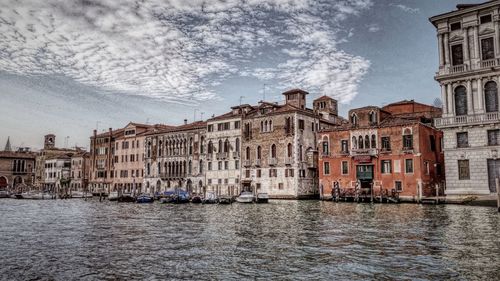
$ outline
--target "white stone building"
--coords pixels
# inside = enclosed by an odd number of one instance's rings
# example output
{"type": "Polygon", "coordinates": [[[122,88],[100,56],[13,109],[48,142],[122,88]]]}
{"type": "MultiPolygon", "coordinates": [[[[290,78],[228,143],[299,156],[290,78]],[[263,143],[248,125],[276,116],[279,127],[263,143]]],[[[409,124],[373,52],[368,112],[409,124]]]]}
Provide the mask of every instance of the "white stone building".
{"type": "Polygon", "coordinates": [[[234,106],[230,112],[207,120],[206,145],[206,174],[207,190],[212,191],[220,195],[238,195],[240,191],[241,169],[241,129],[242,115],[249,112],[253,107],[249,105],[234,106]]]}
{"type": "Polygon", "coordinates": [[[54,192],[61,192],[61,188],[69,188],[70,177],[71,167],[71,157],[68,155],[60,155],[51,157],[45,160],[44,169],[44,173],[45,177],[44,180],[44,190],[48,190],[54,192]]]}
{"type": "Polygon", "coordinates": [[[489,194],[495,192],[495,178],[499,176],[500,162],[498,158],[498,151],[500,147],[500,125],[498,87],[500,83],[500,38],[499,17],[500,1],[490,1],[482,4],[458,5],[456,10],[430,18],[431,23],[436,26],[439,52],[439,69],[435,77],[441,87],[441,96],[443,103],[443,117],[435,120],[436,127],[443,130],[444,136],[445,167],[446,175],[446,195],[489,194]]]}

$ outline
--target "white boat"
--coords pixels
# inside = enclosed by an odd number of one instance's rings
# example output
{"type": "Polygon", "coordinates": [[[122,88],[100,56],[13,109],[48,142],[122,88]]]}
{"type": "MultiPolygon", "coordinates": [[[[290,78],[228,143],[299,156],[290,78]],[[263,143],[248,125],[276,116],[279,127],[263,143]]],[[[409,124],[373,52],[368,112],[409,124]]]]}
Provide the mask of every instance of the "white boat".
{"type": "Polygon", "coordinates": [[[72,191],[71,194],[71,198],[91,198],[93,196],[92,193],[87,193],[80,191],[72,191]]]}
{"type": "Polygon", "coordinates": [[[0,198],[9,198],[10,196],[9,192],[6,190],[0,190],[0,198]]]}
{"type": "Polygon", "coordinates": [[[108,196],[108,200],[111,201],[117,201],[119,197],[119,196],[117,191],[112,191],[114,192],[110,192],[108,196]]]}
{"type": "Polygon", "coordinates": [[[259,203],[268,203],[269,199],[269,195],[266,193],[258,193],[257,195],[256,202],[259,203]]]}
{"type": "Polygon", "coordinates": [[[237,202],[242,203],[253,203],[254,199],[254,197],[253,193],[249,192],[242,192],[236,199],[237,202]]]}
{"type": "Polygon", "coordinates": [[[53,197],[52,195],[48,193],[34,192],[29,192],[25,193],[22,193],[22,199],[40,200],[47,199],[52,199],[53,197]]]}

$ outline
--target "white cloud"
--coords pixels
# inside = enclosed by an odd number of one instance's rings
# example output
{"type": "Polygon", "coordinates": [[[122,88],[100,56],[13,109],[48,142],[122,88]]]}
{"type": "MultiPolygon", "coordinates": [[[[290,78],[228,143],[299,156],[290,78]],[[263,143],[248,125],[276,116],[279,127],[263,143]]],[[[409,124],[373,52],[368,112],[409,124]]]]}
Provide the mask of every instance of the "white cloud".
{"type": "Polygon", "coordinates": [[[393,6],[398,8],[405,12],[414,14],[419,12],[421,10],[418,8],[414,8],[401,4],[397,4],[391,3],[390,6],[393,6]]]}
{"type": "Polygon", "coordinates": [[[371,32],[377,32],[381,30],[381,27],[377,24],[369,24],[368,26],[367,24],[368,31],[371,32]]]}
{"type": "Polygon", "coordinates": [[[372,5],[371,0],[348,0],[333,2],[326,0],[192,0],[188,1],[176,0],[117,1],[113,0],[60,1],[56,0],[3,0],[0,16],[0,70],[23,75],[42,74],[64,75],[82,83],[115,92],[153,97],[177,103],[187,103],[198,102],[216,97],[212,88],[223,83],[226,78],[238,74],[257,77],[262,80],[274,80],[285,88],[297,86],[335,96],[346,103],[356,95],[357,86],[370,64],[366,59],[348,54],[337,47],[338,43],[347,40],[341,36],[345,18],[356,16],[372,5]],[[262,66],[254,64],[256,58],[265,61],[272,61],[276,67],[262,66]]]}

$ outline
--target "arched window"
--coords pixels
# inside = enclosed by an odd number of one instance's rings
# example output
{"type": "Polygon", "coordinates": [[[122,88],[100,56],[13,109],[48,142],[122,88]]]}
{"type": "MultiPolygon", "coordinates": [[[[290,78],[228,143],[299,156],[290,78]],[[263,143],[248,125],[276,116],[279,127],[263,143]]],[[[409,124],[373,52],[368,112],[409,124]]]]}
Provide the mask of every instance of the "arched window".
{"type": "Polygon", "coordinates": [[[204,137],[202,136],[200,140],[200,153],[204,153],[204,137]]]}
{"type": "Polygon", "coordinates": [[[261,132],[264,132],[264,121],[261,121],[261,132]]]}
{"type": "Polygon", "coordinates": [[[191,137],[189,140],[189,155],[192,155],[193,153],[193,140],[191,137]]]}
{"type": "Polygon", "coordinates": [[[288,143],[287,150],[287,157],[291,158],[293,154],[293,150],[292,145],[291,143],[288,143]]]}
{"type": "Polygon", "coordinates": [[[371,111],[369,116],[370,122],[370,123],[375,124],[373,123],[377,123],[377,113],[375,111],[371,111]]]}
{"type": "Polygon", "coordinates": [[[328,140],[327,138],[323,138],[322,145],[322,149],[323,155],[328,155],[329,153],[329,145],[328,140]]]}
{"type": "Polygon", "coordinates": [[[223,145],[222,140],[219,140],[218,145],[218,151],[219,153],[223,152],[223,145]]]}
{"type": "Polygon", "coordinates": [[[188,167],[188,174],[192,174],[192,162],[193,161],[189,160],[188,167]]]}
{"type": "Polygon", "coordinates": [[[230,146],[229,141],[227,138],[224,143],[224,152],[229,152],[229,148],[230,146]]]}
{"type": "Polygon", "coordinates": [[[268,130],[268,123],[267,119],[264,123],[264,131],[267,132],[268,130]]]}
{"type": "Polygon", "coordinates": [[[363,149],[364,145],[363,147],[363,137],[361,136],[359,136],[358,141],[358,145],[359,149],[363,149]]]}
{"type": "Polygon", "coordinates": [[[458,86],[455,90],[455,114],[456,116],[467,115],[467,97],[466,88],[463,86],[458,86]]]}
{"type": "Polygon", "coordinates": [[[351,121],[352,125],[356,126],[357,124],[357,116],[354,112],[351,116],[351,121]]]}
{"type": "Polygon", "coordinates": [[[250,160],[250,147],[246,147],[246,155],[245,156],[247,157],[244,157],[248,160],[250,160]]]}
{"type": "Polygon", "coordinates": [[[497,112],[498,110],[498,94],[497,85],[494,81],[490,81],[485,84],[484,90],[485,100],[485,104],[486,112],[497,112]]]}
{"type": "Polygon", "coordinates": [[[271,149],[271,156],[272,158],[276,158],[276,145],[274,144],[272,144],[271,149]]]}
{"type": "Polygon", "coordinates": [[[352,138],[352,147],[353,149],[357,149],[357,139],[354,135],[352,138]]]}
{"type": "Polygon", "coordinates": [[[235,143],[235,151],[239,152],[240,150],[240,142],[239,138],[236,138],[235,143]]]}
{"type": "Polygon", "coordinates": [[[200,174],[203,173],[203,162],[201,159],[199,162],[199,172],[200,174]]]}
{"type": "Polygon", "coordinates": [[[272,126],[273,124],[271,119],[269,122],[269,129],[268,127],[269,131],[271,131],[273,130],[272,126]]]}
{"type": "Polygon", "coordinates": [[[261,157],[261,146],[258,146],[257,149],[257,159],[259,159],[260,161],[261,157]]]}
{"type": "Polygon", "coordinates": [[[376,148],[376,137],[377,136],[373,135],[371,137],[371,148],[376,148]]]}
{"type": "Polygon", "coordinates": [[[147,167],[146,171],[148,176],[150,175],[150,163],[147,163],[147,167]]]}
{"type": "Polygon", "coordinates": [[[365,135],[365,147],[366,149],[370,148],[370,139],[368,135],[365,135]]]}

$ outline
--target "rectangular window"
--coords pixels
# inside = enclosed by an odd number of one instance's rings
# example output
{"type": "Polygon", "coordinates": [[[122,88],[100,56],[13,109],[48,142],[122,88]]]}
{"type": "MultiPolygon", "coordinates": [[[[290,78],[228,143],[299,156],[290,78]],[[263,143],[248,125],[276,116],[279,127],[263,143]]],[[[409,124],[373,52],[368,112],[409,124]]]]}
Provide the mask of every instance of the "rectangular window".
{"type": "Polygon", "coordinates": [[[208,125],[207,131],[209,132],[213,132],[213,124],[209,124],[211,125],[208,125]]]}
{"type": "Polygon", "coordinates": [[[468,147],[469,146],[468,141],[468,133],[466,132],[460,132],[456,134],[457,140],[457,147],[460,148],[468,147]]]}
{"type": "Polygon", "coordinates": [[[304,120],[300,119],[298,121],[298,126],[300,130],[304,130],[305,125],[304,120]]]}
{"type": "Polygon", "coordinates": [[[324,173],[325,175],[329,175],[330,173],[330,166],[329,164],[331,163],[327,162],[324,162],[324,173]]]}
{"type": "Polygon", "coordinates": [[[349,151],[348,147],[349,143],[348,145],[348,140],[342,140],[341,143],[341,151],[344,153],[348,153],[349,151]]]}
{"type": "Polygon", "coordinates": [[[234,129],[240,129],[240,121],[235,121],[234,124],[234,129]]]}
{"type": "Polygon", "coordinates": [[[348,161],[342,161],[342,175],[347,175],[349,171],[348,170],[348,161]]]}
{"type": "Polygon", "coordinates": [[[391,160],[381,160],[381,173],[384,174],[390,174],[392,169],[391,164],[391,160]]]}
{"type": "Polygon", "coordinates": [[[391,151],[390,138],[391,137],[386,136],[385,137],[381,137],[381,147],[382,151],[391,151]]]}
{"type": "Polygon", "coordinates": [[[413,173],[413,159],[405,159],[405,172],[408,173],[413,173]]]}
{"type": "Polygon", "coordinates": [[[459,180],[469,180],[470,178],[469,164],[469,160],[458,160],[458,164],[459,180]]]}
{"type": "Polygon", "coordinates": [[[480,24],[483,24],[488,23],[492,21],[492,15],[483,15],[485,16],[481,16],[480,19],[480,24]]]}
{"type": "Polygon", "coordinates": [[[227,170],[229,169],[229,163],[230,162],[226,161],[224,163],[224,169],[227,170]]]}
{"type": "Polygon", "coordinates": [[[212,179],[208,179],[207,181],[210,186],[212,183],[212,179]]]}
{"type": "Polygon", "coordinates": [[[462,44],[459,44],[451,46],[452,64],[455,65],[462,65],[463,63],[463,51],[462,44]]]}
{"type": "Polygon", "coordinates": [[[250,178],[250,171],[251,170],[247,169],[246,168],[245,173],[246,178],[250,178]]]}
{"type": "Polygon", "coordinates": [[[314,122],[311,123],[311,128],[312,132],[316,131],[313,129],[315,129],[314,122]]]}
{"type": "Polygon", "coordinates": [[[210,172],[212,169],[212,162],[208,162],[208,168],[207,168],[210,172]]]}
{"type": "Polygon", "coordinates": [[[239,160],[235,160],[235,169],[239,169],[239,160]]]}
{"type": "Polygon", "coordinates": [[[261,171],[262,170],[258,169],[256,171],[256,177],[259,178],[261,177],[261,171]]]}
{"type": "Polygon", "coordinates": [[[402,192],[403,190],[402,186],[402,182],[400,181],[395,181],[395,190],[398,192],[402,192]]]}
{"type": "Polygon", "coordinates": [[[434,135],[430,135],[429,138],[430,144],[430,148],[432,152],[435,152],[436,150],[436,139],[434,135]]]}
{"type": "Polygon", "coordinates": [[[460,30],[461,28],[461,24],[460,22],[457,22],[450,24],[450,29],[451,31],[460,30]]]}
{"type": "Polygon", "coordinates": [[[219,161],[218,164],[218,170],[222,170],[222,161],[219,161]]]}
{"type": "Polygon", "coordinates": [[[429,162],[425,161],[424,160],[424,165],[425,173],[426,175],[430,175],[430,166],[429,162]]]}
{"type": "Polygon", "coordinates": [[[496,130],[489,130],[487,131],[488,143],[489,146],[499,145],[499,141],[500,131],[499,129],[494,129],[496,130]]]}
{"type": "Polygon", "coordinates": [[[284,187],[283,183],[279,183],[278,186],[279,189],[282,190],[284,189],[284,187]]]}
{"type": "Polygon", "coordinates": [[[405,150],[409,150],[413,149],[413,135],[403,135],[403,149],[405,150]]]}
{"type": "Polygon", "coordinates": [[[494,52],[494,48],[493,37],[488,37],[490,38],[481,39],[481,50],[482,60],[487,60],[494,59],[495,57],[494,52]]]}

